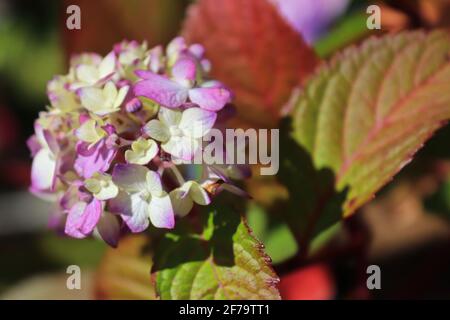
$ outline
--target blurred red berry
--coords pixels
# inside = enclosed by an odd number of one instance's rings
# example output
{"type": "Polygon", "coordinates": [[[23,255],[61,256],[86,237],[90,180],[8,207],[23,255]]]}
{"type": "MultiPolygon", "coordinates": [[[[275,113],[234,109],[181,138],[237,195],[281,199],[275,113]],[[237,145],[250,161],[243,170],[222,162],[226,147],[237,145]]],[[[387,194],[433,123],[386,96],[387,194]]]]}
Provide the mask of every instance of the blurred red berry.
{"type": "Polygon", "coordinates": [[[282,277],[279,287],[282,298],[286,300],[326,300],[333,299],[335,295],[335,288],[334,279],[331,271],[327,265],[321,264],[317,264],[302,268],[282,277]]]}

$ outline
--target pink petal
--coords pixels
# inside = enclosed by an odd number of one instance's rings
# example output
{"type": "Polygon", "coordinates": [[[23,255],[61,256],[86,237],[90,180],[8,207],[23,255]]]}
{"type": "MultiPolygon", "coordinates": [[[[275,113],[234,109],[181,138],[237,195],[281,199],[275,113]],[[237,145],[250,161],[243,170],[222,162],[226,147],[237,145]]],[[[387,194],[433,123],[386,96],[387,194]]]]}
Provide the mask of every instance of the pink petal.
{"type": "Polygon", "coordinates": [[[138,77],[144,80],[151,79],[152,79],[153,75],[155,75],[156,74],[150,71],[142,70],[136,70],[135,73],[138,77]]]}
{"type": "Polygon", "coordinates": [[[31,153],[31,156],[34,157],[38,151],[42,148],[36,136],[37,135],[32,135],[31,138],[30,136],[26,142],[26,143],[31,153]]]}
{"type": "Polygon", "coordinates": [[[71,209],[68,214],[66,224],[65,230],[66,234],[76,238],[83,238],[89,235],[93,231],[99,220],[102,212],[102,202],[94,198],[93,198],[91,202],[86,205],[86,203],[80,202],[76,203],[71,209]]]}
{"type": "Polygon", "coordinates": [[[77,151],[78,155],[75,161],[74,165],[75,169],[79,175],[85,178],[90,178],[96,172],[104,172],[108,170],[117,152],[117,148],[108,146],[106,143],[106,139],[102,139],[97,143],[93,146],[89,148],[87,143],[83,142],[79,142],[77,145],[77,151]]]}
{"type": "Polygon", "coordinates": [[[65,227],[65,233],[70,236],[76,238],[84,238],[87,236],[85,235],[79,231],[80,220],[82,219],[82,216],[86,207],[86,203],[82,202],[77,202],[71,209],[68,214],[65,227]]]}
{"type": "Polygon", "coordinates": [[[164,77],[150,72],[137,71],[136,74],[145,80],[140,81],[136,83],[133,89],[136,96],[143,96],[152,100],[168,108],[177,108],[187,101],[188,94],[188,90],[175,82],[164,77]]]}
{"type": "Polygon", "coordinates": [[[212,111],[217,111],[223,108],[230,100],[231,96],[230,92],[226,89],[222,88],[197,88],[189,90],[189,97],[192,102],[200,106],[201,108],[212,111]]]}
{"type": "Polygon", "coordinates": [[[172,69],[172,75],[177,81],[181,81],[185,80],[194,81],[196,77],[196,65],[194,60],[187,57],[183,57],[176,62],[172,69]]]}
{"type": "Polygon", "coordinates": [[[59,205],[63,210],[68,211],[79,201],[78,194],[79,190],[79,186],[75,184],[72,184],[64,193],[60,200],[59,201],[59,205]]]}
{"type": "Polygon", "coordinates": [[[59,151],[59,146],[55,137],[49,130],[43,130],[43,136],[49,148],[52,152],[53,154],[57,154],[60,150],[59,151]]]}
{"type": "Polygon", "coordinates": [[[76,153],[85,157],[92,156],[96,151],[97,149],[94,144],[94,146],[90,146],[90,144],[86,142],[78,142],[76,145],[75,150],[76,148],[76,153]]]}
{"type": "Polygon", "coordinates": [[[83,234],[87,235],[91,233],[93,231],[99,220],[102,212],[102,205],[101,201],[96,199],[97,198],[93,198],[93,200],[87,205],[85,210],[83,214],[83,222],[80,226],[80,230],[83,234]]]}
{"type": "Polygon", "coordinates": [[[125,103],[125,110],[128,112],[132,113],[137,111],[141,109],[142,108],[142,104],[138,98],[135,97],[129,100],[125,103]]]}
{"type": "Polygon", "coordinates": [[[205,50],[203,46],[199,44],[192,44],[189,48],[189,52],[193,55],[198,59],[200,59],[204,56],[205,50]]]}

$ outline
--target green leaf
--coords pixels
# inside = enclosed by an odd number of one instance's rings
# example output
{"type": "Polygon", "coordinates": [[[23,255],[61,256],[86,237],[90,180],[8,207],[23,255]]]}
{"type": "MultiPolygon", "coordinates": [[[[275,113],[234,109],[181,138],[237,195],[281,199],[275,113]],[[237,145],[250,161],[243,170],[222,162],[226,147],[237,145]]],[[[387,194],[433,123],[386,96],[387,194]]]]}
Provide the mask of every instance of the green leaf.
{"type": "Polygon", "coordinates": [[[247,218],[248,224],[257,238],[261,240],[264,243],[266,252],[271,258],[274,265],[278,264],[294,256],[298,250],[298,246],[293,236],[291,231],[285,222],[281,221],[281,217],[275,215],[275,214],[267,212],[261,207],[251,202],[247,210],[247,218]]]}
{"type": "Polygon", "coordinates": [[[0,42],[2,45],[0,52],[0,72],[2,76],[6,76],[8,81],[19,88],[21,93],[20,99],[31,99],[30,106],[33,106],[37,99],[43,98],[46,84],[54,74],[60,73],[63,68],[63,55],[59,44],[58,34],[54,33],[46,34],[41,38],[37,38],[26,26],[8,19],[0,21],[0,42]],[[33,76],[30,76],[30,70],[33,70],[33,76]]]}
{"type": "Polygon", "coordinates": [[[349,44],[354,42],[366,36],[372,31],[367,28],[367,14],[358,11],[341,19],[324,37],[314,44],[314,48],[320,57],[326,57],[349,44]]]}
{"type": "Polygon", "coordinates": [[[433,133],[450,118],[450,35],[442,30],[428,33],[418,31],[367,39],[360,47],[351,47],[338,54],[327,64],[322,66],[307,85],[292,114],[292,135],[284,140],[285,154],[282,177],[290,190],[292,198],[300,208],[295,212],[295,204],[291,205],[292,220],[301,215],[306,216],[306,221],[296,222],[300,233],[308,229],[306,237],[310,237],[339,220],[341,216],[348,216],[366,202],[411,160],[415,153],[433,133]]]}
{"type": "Polygon", "coordinates": [[[283,208],[279,203],[277,211],[283,213],[299,245],[300,255],[306,255],[308,252],[308,244],[311,239],[340,220],[342,212],[342,205],[346,198],[347,188],[340,192],[335,189],[334,182],[335,182],[334,173],[328,168],[317,169],[312,162],[311,155],[289,135],[290,129],[285,121],[280,131],[282,133],[280,138],[280,169],[278,177],[281,181],[289,190],[289,200],[283,208]]]}
{"type": "Polygon", "coordinates": [[[189,226],[180,222],[172,233],[167,233],[155,250],[153,273],[155,273],[157,290],[161,299],[280,299],[277,287],[278,279],[270,265],[270,258],[264,253],[262,244],[253,237],[245,222],[236,214],[231,211],[222,208],[203,215],[203,226],[196,232],[189,226]]]}

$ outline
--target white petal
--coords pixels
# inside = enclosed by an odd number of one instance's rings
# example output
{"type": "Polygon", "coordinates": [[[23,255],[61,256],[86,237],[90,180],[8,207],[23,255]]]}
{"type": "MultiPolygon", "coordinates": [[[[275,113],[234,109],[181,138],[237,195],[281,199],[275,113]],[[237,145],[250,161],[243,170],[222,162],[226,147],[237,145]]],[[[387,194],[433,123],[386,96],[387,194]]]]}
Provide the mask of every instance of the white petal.
{"type": "Polygon", "coordinates": [[[207,192],[201,185],[194,181],[189,181],[185,184],[190,184],[189,189],[189,195],[192,200],[196,203],[200,205],[206,205],[210,204],[211,201],[209,196],[207,192]]]}
{"type": "Polygon", "coordinates": [[[160,175],[157,172],[149,170],[146,175],[147,189],[151,194],[152,196],[156,196],[157,197],[161,196],[163,192],[160,175]]]}
{"type": "Polygon", "coordinates": [[[198,108],[191,108],[184,111],[180,122],[179,127],[184,133],[184,134],[194,138],[198,138],[202,137],[208,133],[208,132],[213,126],[217,117],[216,113],[198,108]]]}
{"type": "Polygon", "coordinates": [[[160,121],[155,119],[150,121],[143,128],[144,132],[152,138],[156,140],[161,142],[165,142],[169,140],[170,136],[170,134],[169,129],[160,121]]]}
{"type": "Polygon", "coordinates": [[[129,86],[125,86],[121,88],[120,89],[118,93],[114,103],[114,107],[119,107],[123,102],[128,92],[129,88],[129,86]]]}
{"type": "Polygon", "coordinates": [[[151,140],[150,141],[150,147],[146,150],[145,157],[146,161],[148,159],[147,163],[151,160],[158,154],[159,150],[158,144],[155,141],[151,140]]]}
{"type": "Polygon", "coordinates": [[[192,139],[188,137],[184,136],[182,137],[171,137],[167,142],[162,144],[161,146],[163,150],[172,155],[183,160],[191,160],[193,156],[199,147],[199,143],[196,139],[192,139]]]}
{"type": "Polygon", "coordinates": [[[98,72],[96,67],[91,65],[81,65],[76,68],[76,77],[81,81],[88,84],[94,84],[98,79],[98,72]]]}
{"type": "Polygon", "coordinates": [[[32,168],[31,176],[32,182],[32,188],[39,190],[46,190],[52,187],[55,174],[56,166],[56,162],[53,158],[51,152],[47,149],[43,147],[36,155],[33,161],[32,168]]]}
{"type": "Polygon", "coordinates": [[[94,194],[95,193],[99,193],[101,190],[100,180],[95,178],[89,178],[84,181],[84,187],[90,192],[94,194]]]}
{"type": "Polygon", "coordinates": [[[170,193],[170,197],[175,214],[182,217],[188,214],[191,210],[193,206],[193,202],[191,198],[188,193],[184,190],[180,188],[179,188],[172,190],[170,193]]]}
{"type": "Polygon", "coordinates": [[[99,66],[99,75],[100,79],[96,79],[99,80],[107,76],[114,72],[115,68],[115,64],[116,60],[114,52],[110,52],[102,61],[99,66]]]}
{"type": "Polygon", "coordinates": [[[106,187],[102,187],[99,192],[95,194],[95,197],[100,200],[106,200],[114,198],[118,195],[118,187],[111,181],[106,187]]]}
{"type": "Polygon", "coordinates": [[[141,198],[139,194],[135,194],[130,197],[131,209],[132,216],[126,215],[122,215],[123,219],[130,229],[131,231],[135,233],[144,231],[149,225],[149,205],[146,201],[141,198]]]}
{"type": "Polygon", "coordinates": [[[104,104],[104,97],[102,89],[91,87],[86,87],[82,89],[80,89],[80,97],[82,106],[86,108],[88,110],[95,113],[96,112],[102,108],[104,104]]]}
{"type": "Polygon", "coordinates": [[[182,112],[178,110],[174,110],[162,107],[159,112],[158,117],[161,122],[166,126],[168,127],[173,126],[178,126],[182,117],[182,112]]]}
{"type": "Polygon", "coordinates": [[[94,144],[104,137],[107,133],[102,129],[98,127],[96,121],[92,119],[88,119],[90,120],[85,121],[79,128],[75,130],[75,134],[77,138],[81,140],[89,143],[94,144]]]}
{"type": "Polygon", "coordinates": [[[143,139],[134,141],[132,145],[132,149],[125,151],[125,158],[128,163],[144,165],[148,164],[157,154],[159,150],[157,143],[153,140],[147,140],[143,139]]]}
{"type": "Polygon", "coordinates": [[[112,97],[114,98],[116,97],[118,92],[116,87],[114,83],[112,81],[108,81],[105,85],[103,89],[103,92],[104,96],[108,97],[112,97]]]}
{"type": "Polygon", "coordinates": [[[175,224],[174,214],[169,195],[165,195],[164,197],[152,197],[149,207],[150,213],[150,219],[152,223],[155,227],[172,229],[175,224]]]}

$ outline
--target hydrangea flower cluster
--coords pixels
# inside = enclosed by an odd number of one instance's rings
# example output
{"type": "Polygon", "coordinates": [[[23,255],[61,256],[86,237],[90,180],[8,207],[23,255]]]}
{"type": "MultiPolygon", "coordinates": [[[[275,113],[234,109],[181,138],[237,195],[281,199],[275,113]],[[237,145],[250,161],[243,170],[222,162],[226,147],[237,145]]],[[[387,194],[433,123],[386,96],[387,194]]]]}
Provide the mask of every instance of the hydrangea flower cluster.
{"type": "Polygon", "coordinates": [[[188,46],[181,37],[173,40],[165,50],[160,46],[148,50],[146,43],[124,41],[114,46],[113,50],[104,57],[94,54],[81,54],[71,59],[69,74],[57,76],[49,82],[47,90],[50,103],[45,112],[41,112],[35,124],[35,134],[27,141],[33,156],[31,191],[38,196],[54,201],[56,206],[51,225],[60,227],[68,235],[80,239],[97,232],[110,245],[115,246],[122,231],[141,232],[151,224],[159,228],[174,228],[175,215],[183,216],[190,212],[194,205],[208,205],[216,193],[225,189],[242,193],[229,179],[244,178],[246,172],[227,165],[202,165],[203,170],[202,179],[185,181],[181,170],[174,160],[190,160],[202,147],[202,138],[216,124],[217,114],[231,101],[231,93],[219,82],[206,79],[211,64],[204,57],[204,47],[196,44],[188,46]]]}

